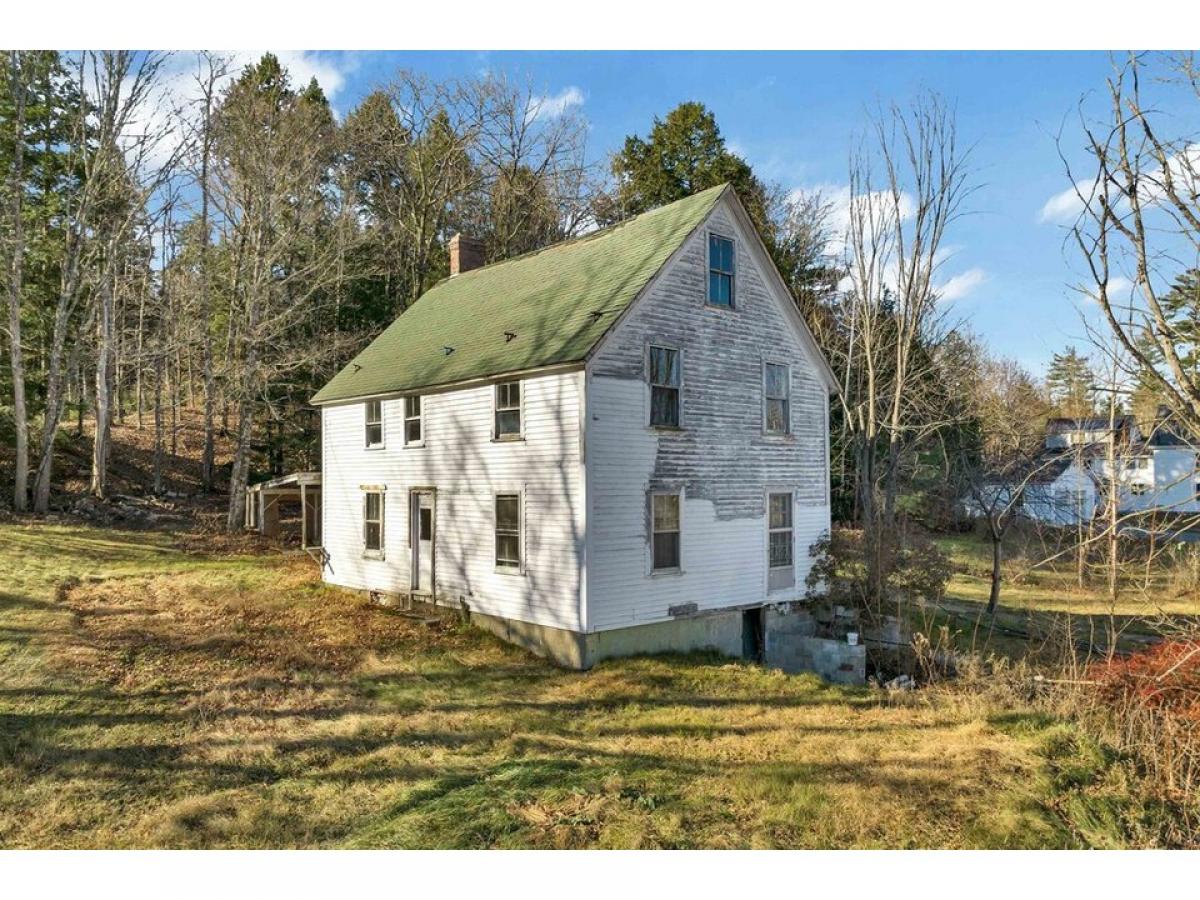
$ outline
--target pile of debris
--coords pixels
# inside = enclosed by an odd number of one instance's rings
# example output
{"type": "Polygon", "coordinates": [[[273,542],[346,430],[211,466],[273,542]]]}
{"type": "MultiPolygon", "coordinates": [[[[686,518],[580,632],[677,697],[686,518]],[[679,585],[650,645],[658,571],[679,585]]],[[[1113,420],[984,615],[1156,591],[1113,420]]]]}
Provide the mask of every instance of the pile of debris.
{"type": "Polygon", "coordinates": [[[187,514],[171,498],[178,495],[169,494],[162,497],[140,497],[128,495],[114,495],[102,501],[90,495],[85,495],[74,501],[68,509],[71,514],[92,523],[133,528],[161,528],[186,524],[187,514]]]}

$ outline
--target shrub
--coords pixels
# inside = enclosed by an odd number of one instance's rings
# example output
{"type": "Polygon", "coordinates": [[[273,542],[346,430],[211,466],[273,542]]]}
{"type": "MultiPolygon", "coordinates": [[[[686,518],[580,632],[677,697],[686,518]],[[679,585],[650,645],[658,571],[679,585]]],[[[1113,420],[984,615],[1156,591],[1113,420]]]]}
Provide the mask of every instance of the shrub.
{"type": "Polygon", "coordinates": [[[894,533],[883,536],[880,548],[886,597],[872,597],[871,592],[865,535],[861,529],[837,528],[823,535],[810,549],[814,561],[806,581],[810,597],[825,589],[837,599],[870,609],[898,595],[936,600],[941,598],[951,575],[950,558],[924,535],[913,533],[907,535],[903,541],[894,533]]]}
{"type": "Polygon", "coordinates": [[[1096,663],[1086,669],[1088,693],[1076,692],[1074,698],[1085,718],[1113,746],[1134,759],[1161,796],[1177,808],[1174,842],[1194,846],[1200,843],[1200,647],[1200,635],[1168,640],[1129,656],[1096,663]]]}

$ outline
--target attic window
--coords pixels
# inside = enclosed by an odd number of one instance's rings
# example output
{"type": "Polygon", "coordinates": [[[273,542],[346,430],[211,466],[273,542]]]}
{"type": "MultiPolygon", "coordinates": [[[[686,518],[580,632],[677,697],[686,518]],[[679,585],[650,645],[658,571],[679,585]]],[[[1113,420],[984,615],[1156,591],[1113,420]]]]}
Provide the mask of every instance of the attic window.
{"type": "Polygon", "coordinates": [[[709,259],[708,302],[712,305],[732,308],[734,305],[734,244],[732,240],[715,234],[709,234],[709,259]]]}

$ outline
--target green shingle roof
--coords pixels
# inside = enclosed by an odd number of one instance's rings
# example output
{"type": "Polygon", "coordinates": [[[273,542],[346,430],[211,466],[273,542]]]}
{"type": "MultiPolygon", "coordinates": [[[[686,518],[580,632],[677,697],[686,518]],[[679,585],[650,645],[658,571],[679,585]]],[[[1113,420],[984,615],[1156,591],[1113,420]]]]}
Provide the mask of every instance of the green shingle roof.
{"type": "Polygon", "coordinates": [[[512,372],[583,360],[622,312],[710,212],[725,189],[722,185],[648,212],[604,230],[509,260],[444,279],[424,294],[313,397],[316,404],[409,391],[512,372]]]}

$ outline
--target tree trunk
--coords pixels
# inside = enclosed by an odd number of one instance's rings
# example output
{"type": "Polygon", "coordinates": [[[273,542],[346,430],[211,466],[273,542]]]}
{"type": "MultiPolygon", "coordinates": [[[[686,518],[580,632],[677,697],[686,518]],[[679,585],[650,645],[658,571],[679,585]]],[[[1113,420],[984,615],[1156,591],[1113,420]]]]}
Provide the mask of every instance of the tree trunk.
{"type": "Polygon", "coordinates": [[[21,302],[23,291],[23,273],[24,239],[22,202],[25,90],[19,59],[19,51],[10,51],[10,76],[14,108],[14,151],[9,175],[12,246],[8,283],[9,310],[10,362],[12,377],[15,438],[14,489],[14,508],[17,513],[26,511],[28,503],[29,439],[21,329],[21,302]]]}
{"type": "Polygon", "coordinates": [[[1003,537],[993,527],[991,531],[992,553],[992,563],[990,593],[987,608],[987,612],[989,616],[995,615],[1000,598],[1001,588],[1001,579],[1002,547],[1003,537]]]}
{"type": "Polygon", "coordinates": [[[153,493],[157,496],[162,494],[164,490],[163,460],[164,438],[163,432],[164,422],[162,403],[163,395],[162,386],[165,368],[161,334],[160,332],[154,358],[154,434],[155,432],[153,463],[153,493]]]}
{"type": "Polygon", "coordinates": [[[92,472],[90,490],[99,500],[107,497],[107,473],[112,415],[112,398],[111,394],[115,312],[113,295],[115,272],[114,264],[110,256],[107,263],[98,300],[96,369],[95,374],[95,412],[94,421],[95,435],[93,445],[92,472]]]}
{"type": "Polygon", "coordinates": [[[71,309],[72,290],[66,287],[60,296],[56,312],[51,345],[46,372],[46,397],[38,467],[35,478],[33,512],[42,515],[48,513],[55,438],[62,413],[63,397],[63,357],[71,309]]]}

